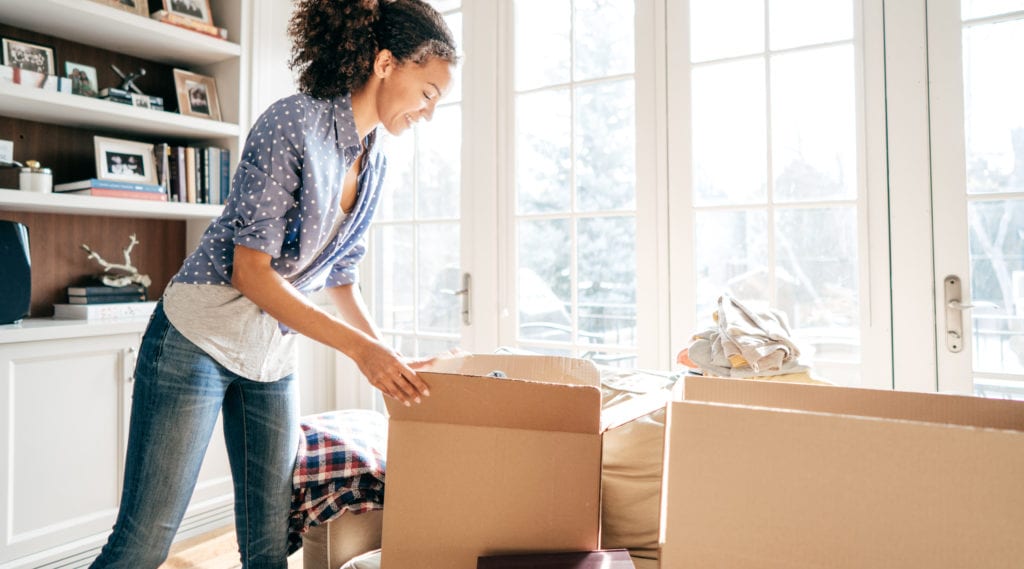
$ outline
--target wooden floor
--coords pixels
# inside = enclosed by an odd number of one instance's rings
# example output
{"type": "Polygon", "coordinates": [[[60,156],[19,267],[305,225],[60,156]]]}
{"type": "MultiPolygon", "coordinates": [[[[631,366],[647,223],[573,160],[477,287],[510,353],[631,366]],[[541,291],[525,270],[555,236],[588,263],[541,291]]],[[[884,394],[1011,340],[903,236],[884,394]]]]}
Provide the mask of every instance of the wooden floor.
{"type": "MultiPolygon", "coordinates": [[[[231,526],[179,542],[172,546],[169,557],[160,569],[237,569],[241,568],[236,538],[231,526]]],[[[289,558],[289,569],[302,569],[302,551],[300,550],[289,558]]]]}

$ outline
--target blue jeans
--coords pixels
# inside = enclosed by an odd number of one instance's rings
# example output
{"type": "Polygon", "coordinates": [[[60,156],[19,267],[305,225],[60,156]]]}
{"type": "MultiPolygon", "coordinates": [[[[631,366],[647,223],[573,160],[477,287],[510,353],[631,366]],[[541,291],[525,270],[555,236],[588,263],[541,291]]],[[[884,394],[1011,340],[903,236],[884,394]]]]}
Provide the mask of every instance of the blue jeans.
{"type": "Polygon", "coordinates": [[[142,342],[136,369],[123,490],[118,515],[112,534],[91,568],[155,569],[164,561],[190,499],[219,413],[223,411],[224,433],[234,485],[236,530],[244,569],[285,569],[287,565],[288,527],[292,487],[292,473],[300,435],[298,420],[298,387],[292,375],[275,382],[253,382],[229,371],[184,337],[168,322],[160,303],[156,307],[142,342]]]}

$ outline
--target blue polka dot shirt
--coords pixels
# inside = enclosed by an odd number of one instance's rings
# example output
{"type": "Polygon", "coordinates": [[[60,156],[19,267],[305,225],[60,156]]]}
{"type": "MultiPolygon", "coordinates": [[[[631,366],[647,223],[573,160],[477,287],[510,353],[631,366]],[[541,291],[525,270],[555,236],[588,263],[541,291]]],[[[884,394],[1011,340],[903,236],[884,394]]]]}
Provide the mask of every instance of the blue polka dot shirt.
{"type": "Polygon", "coordinates": [[[386,158],[378,148],[376,131],[372,131],[363,142],[367,150],[358,177],[356,202],[347,214],[340,209],[344,177],[359,155],[361,147],[349,96],[344,94],[328,102],[301,93],[276,101],[258,119],[248,135],[223,212],[206,230],[197,249],[188,257],[172,283],[230,285],[234,245],[240,245],[270,254],[272,267],[302,292],[312,292],[323,288],[351,284],[357,281],[357,263],[365,253],[365,236],[378,202],[386,169],[386,158]]]}

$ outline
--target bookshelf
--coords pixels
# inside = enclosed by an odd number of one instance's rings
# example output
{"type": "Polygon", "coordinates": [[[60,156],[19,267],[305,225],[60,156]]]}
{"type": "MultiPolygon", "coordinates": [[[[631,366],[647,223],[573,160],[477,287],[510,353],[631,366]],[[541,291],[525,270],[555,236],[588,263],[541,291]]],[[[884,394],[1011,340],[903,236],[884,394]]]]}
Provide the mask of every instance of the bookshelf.
{"type": "MultiPolygon", "coordinates": [[[[147,94],[162,96],[167,109],[177,109],[172,70],[175,66],[215,78],[223,121],[215,121],[0,82],[0,138],[15,141],[15,160],[36,159],[54,171],[54,184],[94,177],[93,135],[194,146],[217,146],[231,150],[232,172],[248,122],[250,34],[253,4],[247,0],[210,0],[215,24],[227,28],[229,40],[217,39],[88,0],[3,0],[0,4],[0,36],[54,47],[57,75],[63,75],[66,60],[96,67],[99,88],[116,85],[118,80],[109,64],[126,71],[145,68],[148,74],[138,82],[147,94]]],[[[133,261],[154,280],[149,297],[156,300],[211,219],[220,214],[221,206],[53,194],[37,194],[19,191],[16,170],[0,170],[0,218],[28,224],[33,264],[32,319],[49,320],[54,302],[63,302],[64,287],[99,270],[78,248],[83,241],[106,256],[117,256],[133,232],[142,243],[133,251],[133,261]]],[[[58,329],[76,324],[61,321],[38,328],[32,336],[59,335],[58,329]]],[[[0,342],[28,338],[8,330],[0,336],[0,342]]]]}

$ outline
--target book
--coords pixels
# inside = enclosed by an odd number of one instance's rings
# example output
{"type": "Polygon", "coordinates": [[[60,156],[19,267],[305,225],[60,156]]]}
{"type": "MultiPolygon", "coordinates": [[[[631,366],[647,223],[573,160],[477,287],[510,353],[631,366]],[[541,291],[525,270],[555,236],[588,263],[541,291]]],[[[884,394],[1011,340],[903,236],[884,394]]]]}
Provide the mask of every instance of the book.
{"type": "Polygon", "coordinates": [[[165,193],[165,189],[162,185],[120,181],[92,178],[84,180],[53,185],[53,192],[71,191],[81,189],[94,188],[140,191],[159,193],[165,193]]]}
{"type": "Polygon", "coordinates": [[[54,303],[54,319],[95,320],[110,320],[144,318],[149,316],[155,308],[157,301],[148,301],[144,302],[113,303],[103,304],[82,304],[54,303]]]}
{"type": "Polygon", "coordinates": [[[164,193],[159,193],[147,191],[127,190],[103,188],[86,188],[77,190],[65,191],[60,193],[72,195],[82,195],[98,197],[109,197],[114,198],[137,199],[151,201],[167,201],[167,195],[164,193]]]}
{"type": "Polygon", "coordinates": [[[197,172],[196,147],[185,147],[185,168],[186,182],[185,186],[186,192],[186,199],[182,200],[188,203],[197,203],[197,172]]]}
{"type": "Polygon", "coordinates": [[[204,34],[219,39],[225,40],[228,38],[227,29],[189,18],[163,10],[158,10],[151,13],[151,18],[160,22],[180,27],[204,34]]]}
{"type": "Polygon", "coordinates": [[[555,553],[519,554],[487,556],[478,557],[477,569],[634,569],[635,565],[626,549],[611,549],[598,551],[555,553]]]}
{"type": "Polygon", "coordinates": [[[230,191],[231,180],[230,175],[230,150],[222,147],[220,154],[220,180],[221,204],[227,203],[227,199],[230,191]]]}
{"type": "Polygon", "coordinates": [[[69,286],[66,291],[68,295],[95,296],[112,296],[132,294],[146,294],[147,288],[138,284],[131,284],[121,287],[107,286],[109,285],[98,284],[86,284],[69,286]]]}
{"type": "Polygon", "coordinates": [[[176,175],[174,186],[175,195],[178,202],[186,202],[187,198],[186,181],[187,183],[186,170],[185,146],[175,146],[173,154],[175,163],[176,175]]]}
{"type": "Polygon", "coordinates": [[[68,295],[68,304],[102,304],[119,303],[142,302],[147,300],[146,293],[139,294],[128,294],[106,295],[93,296],[83,295],[68,295]]]}

